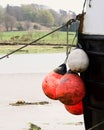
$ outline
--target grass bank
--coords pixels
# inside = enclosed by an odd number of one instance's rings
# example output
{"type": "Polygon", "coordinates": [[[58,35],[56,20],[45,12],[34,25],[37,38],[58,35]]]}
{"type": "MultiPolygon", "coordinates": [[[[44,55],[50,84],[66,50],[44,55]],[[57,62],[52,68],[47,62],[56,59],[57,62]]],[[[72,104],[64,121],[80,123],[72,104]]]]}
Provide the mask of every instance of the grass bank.
{"type": "MultiPolygon", "coordinates": [[[[65,45],[64,47],[49,46],[29,46],[25,48],[21,50],[20,50],[17,52],[15,53],[19,54],[23,54],[38,53],[49,53],[64,52],[66,49],[65,45]]],[[[7,45],[3,46],[0,46],[0,54],[6,54],[10,53],[15,50],[23,46],[21,45],[11,45],[5,46],[7,45]]]]}
{"type": "MultiPolygon", "coordinates": [[[[14,51],[14,50],[19,48],[24,45],[36,40],[37,39],[49,33],[49,31],[27,31],[29,32],[25,31],[16,31],[12,32],[1,32],[0,37],[0,53],[2,54],[6,54],[11,52],[14,51]]],[[[66,32],[58,31],[42,39],[37,42],[37,45],[31,45],[17,52],[18,53],[45,53],[60,52],[64,52],[66,49],[65,45],[66,45],[67,40],[67,36],[66,32]],[[38,43],[41,44],[41,43],[44,45],[38,45],[38,43]],[[48,44],[48,45],[45,44],[49,43],[48,44]],[[53,45],[50,45],[51,44],[53,45]]],[[[68,37],[69,35],[68,43],[71,44],[75,35],[75,33],[73,32],[69,32],[69,33],[68,37]]],[[[76,41],[73,43],[76,44],[76,41]]]]}

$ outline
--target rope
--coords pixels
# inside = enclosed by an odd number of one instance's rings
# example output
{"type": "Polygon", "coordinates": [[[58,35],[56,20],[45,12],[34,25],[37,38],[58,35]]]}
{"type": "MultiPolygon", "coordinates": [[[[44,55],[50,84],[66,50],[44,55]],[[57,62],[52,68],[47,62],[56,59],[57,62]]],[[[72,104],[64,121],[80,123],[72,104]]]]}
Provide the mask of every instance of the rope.
{"type": "Polygon", "coordinates": [[[50,32],[45,35],[44,35],[41,37],[23,46],[5,55],[1,57],[0,56],[0,60],[5,58],[6,57],[7,57],[20,50],[30,45],[31,45],[36,42],[44,38],[45,37],[46,37],[51,34],[59,30],[64,27],[69,25],[70,24],[71,25],[74,21],[75,23],[76,19],[70,19],[67,23],[60,27],[50,32]]]}
{"type": "Polygon", "coordinates": [[[97,127],[103,124],[104,124],[104,121],[98,123],[97,124],[87,130],[92,130],[97,127]]]}
{"type": "Polygon", "coordinates": [[[69,26],[67,24],[66,28],[67,32],[66,45],[66,57],[64,63],[68,62],[67,61],[68,55],[68,47],[69,49],[68,44],[69,38],[68,40],[69,36],[68,37],[69,33],[68,35],[69,30],[69,26]]]}
{"type": "Polygon", "coordinates": [[[82,15],[84,12],[84,11],[87,0],[85,0],[83,6],[82,15]]]}
{"type": "Polygon", "coordinates": [[[77,27],[76,28],[76,32],[71,45],[68,45],[68,26],[67,28],[67,41],[66,46],[67,44],[66,53],[66,57],[64,63],[66,63],[68,58],[69,53],[70,54],[72,47],[77,47],[73,45],[76,38],[78,36],[77,27]]]}

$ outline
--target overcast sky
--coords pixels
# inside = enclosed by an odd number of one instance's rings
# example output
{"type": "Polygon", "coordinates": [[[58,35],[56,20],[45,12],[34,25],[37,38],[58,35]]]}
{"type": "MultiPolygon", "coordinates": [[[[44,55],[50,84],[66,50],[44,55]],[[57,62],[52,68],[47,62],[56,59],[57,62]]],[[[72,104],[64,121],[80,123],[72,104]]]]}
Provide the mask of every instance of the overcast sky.
{"type": "Polygon", "coordinates": [[[33,4],[37,4],[41,5],[39,4],[45,5],[51,7],[51,8],[56,10],[61,9],[68,11],[69,10],[76,12],[78,14],[82,12],[82,11],[84,0],[0,0],[0,6],[1,4],[4,8],[7,4],[14,5],[28,4],[35,3],[33,4]]]}

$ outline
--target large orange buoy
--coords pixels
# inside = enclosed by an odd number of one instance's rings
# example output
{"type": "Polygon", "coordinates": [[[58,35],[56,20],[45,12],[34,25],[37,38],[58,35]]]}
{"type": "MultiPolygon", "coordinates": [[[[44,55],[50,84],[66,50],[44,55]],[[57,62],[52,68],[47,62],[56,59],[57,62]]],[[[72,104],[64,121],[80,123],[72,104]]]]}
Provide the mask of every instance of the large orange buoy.
{"type": "Polygon", "coordinates": [[[46,96],[52,99],[57,100],[56,93],[56,88],[59,81],[63,75],[67,72],[66,65],[67,64],[63,64],[61,65],[55,69],[51,72],[47,74],[42,83],[42,88],[46,96]]]}
{"type": "Polygon", "coordinates": [[[83,108],[82,101],[77,104],[75,105],[64,105],[67,111],[72,114],[76,115],[80,115],[83,114],[83,108]]]}
{"type": "Polygon", "coordinates": [[[64,104],[69,105],[74,105],[79,103],[84,98],[85,94],[85,87],[84,83],[78,74],[74,73],[73,72],[69,70],[60,80],[57,87],[56,91],[56,95],[59,101],[60,101],[64,104]]]}

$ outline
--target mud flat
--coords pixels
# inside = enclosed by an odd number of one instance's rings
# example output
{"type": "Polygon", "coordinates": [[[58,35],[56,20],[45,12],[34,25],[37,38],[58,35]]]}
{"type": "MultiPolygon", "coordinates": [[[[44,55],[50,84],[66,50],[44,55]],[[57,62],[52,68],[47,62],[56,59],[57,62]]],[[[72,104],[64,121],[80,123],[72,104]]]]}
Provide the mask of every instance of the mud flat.
{"type": "Polygon", "coordinates": [[[67,112],[63,105],[63,104],[56,100],[52,100],[46,97],[43,92],[41,87],[42,81],[45,75],[53,68],[63,62],[64,57],[63,54],[55,55],[54,55],[53,59],[51,55],[44,55],[43,56],[47,57],[44,63],[42,61],[42,55],[35,56],[37,55],[32,55],[31,54],[32,58],[31,60],[30,55],[29,56],[25,55],[16,55],[0,61],[0,69],[1,73],[0,74],[0,130],[29,130],[31,124],[38,126],[42,130],[67,130],[71,129],[76,130],[84,130],[83,115],[77,116],[71,114],[67,112]],[[23,105],[15,106],[9,104],[14,103],[15,103],[18,101],[24,101],[28,103],[31,103],[46,102],[45,104],[23,105]],[[56,59],[58,59],[57,61],[56,63],[56,59]]]}

